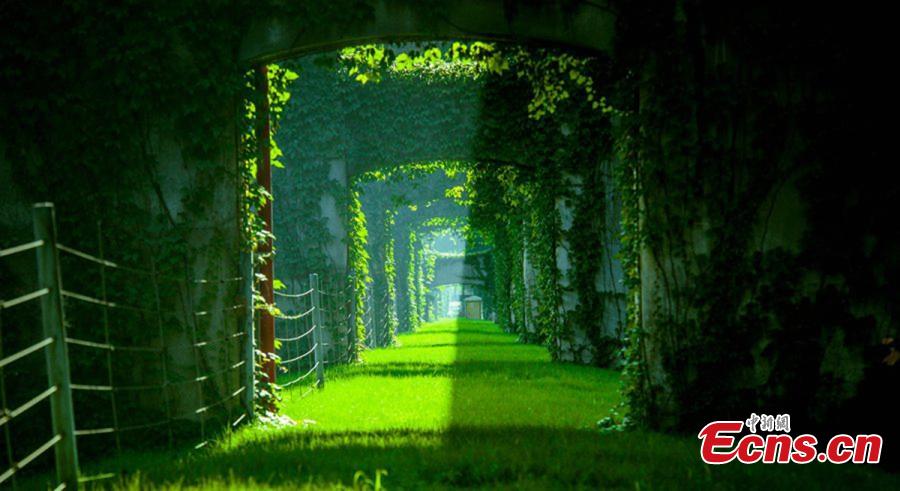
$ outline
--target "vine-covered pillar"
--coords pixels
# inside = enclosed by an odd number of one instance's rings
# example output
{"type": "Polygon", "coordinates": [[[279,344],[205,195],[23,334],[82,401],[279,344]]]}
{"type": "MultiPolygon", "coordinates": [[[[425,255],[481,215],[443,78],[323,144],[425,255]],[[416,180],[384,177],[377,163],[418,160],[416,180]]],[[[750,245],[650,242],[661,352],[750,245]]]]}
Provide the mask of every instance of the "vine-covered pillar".
{"type": "MultiPolygon", "coordinates": [[[[635,45],[644,61],[631,90],[638,96],[621,140],[629,170],[625,173],[623,222],[629,284],[637,274],[640,303],[629,312],[629,337],[634,338],[628,364],[636,366],[629,386],[630,416],[662,428],[694,428],[718,414],[753,405],[785,408],[811,422],[826,422],[857,397],[864,370],[849,370],[844,367],[876,366],[880,360],[864,357],[866,343],[876,342],[872,310],[855,319],[851,292],[864,291],[866,282],[853,283],[869,250],[853,258],[853,246],[822,253],[855,230],[874,235],[877,230],[852,229],[859,223],[877,224],[880,206],[860,207],[861,197],[877,195],[869,182],[862,194],[853,188],[853,177],[867,175],[865,167],[844,172],[845,158],[856,160],[858,148],[846,141],[834,125],[855,118],[845,110],[858,102],[858,94],[835,95],[830,77],[796,66],[795,60],[815,56],[815,51],[791,51],[803,43],[779,42],[790,55],[769,51],[745,51],[744,39],[731,38],[732,29],[709,36],[706,27],[727,10],[676,10],[657,9],[658,19],[641,22],[660,32],[641,33],[635,45]],[[825,236],[815,236],[816,224],[829,231],[825,236]],[[809,199],[825,200],[820,210],[809,199]],[[808,262],[813,258],[826,258],[827,264],[808,262]],[[663,40],[646,46],[643,39],[663,40]]],[[[805,39],[809,35],[794,24],[778,26],[785,17],[765,9],[744,17],[791,38],[805,39]]],[[[867,310],[875,307],[872,297],[864,299],[867,310]]],[[[735,26],[738,33],[752,26],[735,26]]]]}
{"type": "Polygon", "coordinates": [[[563,339],[569,339],[568,329],[562,315],[562,298],[560,284],[560,272],[557,262],[557,255],[561,242],[561,221],[556,206],[556,201],[559,191],[563,184],[557,170],[542,167],[533,183],[533,192],[532,207],[528,214],[528,238],[529,258],[534,270],[534,295],[536,302],[535,326],[539,340],[548,346],[554,360],[560,359],[563,339]]]}
{"type": "MultiPolygon", "coordinates": [[[[271,158],[270,151],[270,129],[268,71],[267,65],[261,65],[256,69],[257,105],[257,140],[259,147],[259,153],[257,165],[257,182],[271,197],[272,187],[271,158]]],[[[267,237],[257,252],[264,262],[259,268],[264,278],[260,286],[260,293],[264,301],[270,305],[274,305],[274,268],[272,234],[272,203],[270,197],[260,206],[258,213],[263,223],[267,237]]],[[[274,318],[268,310],[264,309],[260,313],[260,323],[259,327],[260,347],[264,353],[275,353],[275,341],[274,318]]],[[[265,368],[267,376],[270,382],[275,382],[276,368],[273,360],[266,362],[265,368]]]]}
{"type": "Polygon", "coordinates": [[[590,173],[591,183],[584,189],[594,189],[594,192],[585,194],[582,199],[584,220],[593,225],[594,230],[593,237],[594,241],[586,257],[589,267],[585,269],[584,281],[589,282],[591,290],[594,294],[593,302],[597,306],[590,312],[585,312],[594,322],[592,336],[594,348],[595,364],[608,365],[616,361],[624,336],[624,329],[626,321],[626,284],[621,254],[622,245],[620,236],[621,204],[621,197],[611,177],[619,162],[611,158],[605,160],[590,173]],[[600,195],[603,199],[594,199],[600,195]]]}
{"type": "Polygon", "coordinates": [[[496,321],[505,331],[518,333],[522,331],[524,318],[523,308],[525,296],[523,286],[524,279],[521,228],[517,221],[513,218],[495,232],[495,245],[494,256],[492,265],[494,271],[492,285],[494,292],[494,311],[496,315],[496,321]]]}
{"type": "Polygon", "coordinates": [[[590,362],[583,358],[587,342],[583,326],[573,326],[573,314],[579,304],[579,292],[572,280],[575,267],[573,263],[577,259],[573,254],[571,243],[568,236],[572,230],[575,219],[575,211],[574,201],[581,192],[582,180],[580,176],[566,173],[563,177],[563,181],[576,194],[573,196],[557,195],[555,202],[556,211],[559,216],[560,230],[560,240],[555,249],[556,267],[559,273],[558,278],[558,284],[561,300],[559,321],[564,327],[560,331],[560,358],[565,361],[590,362]]]}
{"type": "Polygon", "coordinates": [[[416,264],[416,278],[417,304],[417,308],[419,323],[430,321],[427,310],[427,286],[425,280],[425,272],[426,264],[425,251],[420,241],[418,249],[415,256],[416,264]]]}
{"type": "Polygon", "coordinates": [[[410,231],[409,236],[405,259],[406,265],[405,285],[406,295],[406,309],[407,325],[406,327],[409,332],[415,331],[420,326],[419,297],[420,293],[418,279],[419,264],[418,259],[418,250],[420,243],[417,235],[415,231],[410,231]]]}
{"type": "Polygon", "coordinates": [[[425,312],[426,320],[433,321],[439,317],[436,312],[436,296],[434,291],[432,291],[432,286],[435,276],[435,266],[436,256],[432,253],[423,251],[422,255],[423,259],[423,271],[422,282],[425,293],[425,312]]]}
{"type": "Polygon", "coordinates": [[[395,268],[394,287],[397,315],[397,332],[408,332],[410,329],[409,321],[410,303],[409,278],[409,241],[408,232],[398,231],[397,229],[403,228],[401,224],[394,228],[394,262],[395,268]]]}
{"type": "Polygon", "coordinates": [[[350,361],[354,362],[359,360],[359,351],[365,347],[365,319],[369,289],[371,282],[369,266],[369,255],[367,251],[368,237],[366,216],[363,210],[358,189],[354,186],[349,189],[348,205],[347,209],[349,217],[348,244],[348,260],[350,271],[349,279],[352,283],[348,293],[351,299],[350,312],[348,316],[349,347],[350,361]]]}
{"type": "Polygon", "coordinates": [[[350,270],[348,248],[348,215],[346,201],[349,196],[348,174],[346,162],[342,160],[329,160],[327,164],[327,182],[332,190],[324,189],[319,201],[319,211],[327,229],[327,235],[322,242],[326,264],[322,265],[322,283],[332,294],[328,298],[330,303],[329,326],[322,334],[326,344],[336,353],[341,352],[347,347],[347,325],[340,316],[346,300],[345,291],[350,270]]]}
{"type": "Polygon", "coordinates": [[[606,176],[610,172],[608,160],[603,163],[584,161],[577,174],[563,173],[566,191],[556,197],[556,206],[560,221],[560,240],[556,250],[556,264],[560,277],[558,282],[561,294],[561,356],[563,360],[607,366],[614,363],[619,350],[624,296],[621,291],[621,265],[617,256],[619,239],[616,224],[618,207],[610,205],[617,198],[606,176]]]}
{"type": "Polygon", "coordinates": [[[507,228],[503,227],[495,232],[494,237],[495,244],[493,254],[493,278],[492,285],[495,301],[493,309],[495,322],[506,332],[511,332],[511,327],[513,323],[510,305],[511,301],[510,274],[510,248],[511,242],[507,228]]]}
{"type": "Polygon", "coordinates": [[[522,276],[521,320],[520,327],[521,331],[520,334],[526,341],[533,342],[537,340],[536,327],[534,323],[537,306],[537,302],[535,292],[536,273],[529,253],[529,246],[527,235],[523,233],[522,242],[521,272],[522,276]]]}
{"type": "Polygon", "coordinates": [[[384,253],[384,296],[381,301],[382,309],[382,322],[380,325],[383,331],[381,335],[382,345],[387,346],[393,344],[395,334],[397,329],[398,319],[396,284],[396,266],[394,253],[395,245],[394,239],[390,234],[393,224],[393,215],[390,215],[386,225],[388,233],[383,249],[384,253]]]}
{"type": "Polygon", "coordinates": [[[367,215],[368,229],[372,234],[369,241],[371,249],[370,272],[372,279],[372,320],[367,335],[372,346],[381,347],[390,345],[395,332],[397,315],[395,309],[396,298],[395,294],[394,283],[396,277],[394,259],[394,243],[393,234],[394,222],[393,211],[388,209],[377,209],[367,215]]]}

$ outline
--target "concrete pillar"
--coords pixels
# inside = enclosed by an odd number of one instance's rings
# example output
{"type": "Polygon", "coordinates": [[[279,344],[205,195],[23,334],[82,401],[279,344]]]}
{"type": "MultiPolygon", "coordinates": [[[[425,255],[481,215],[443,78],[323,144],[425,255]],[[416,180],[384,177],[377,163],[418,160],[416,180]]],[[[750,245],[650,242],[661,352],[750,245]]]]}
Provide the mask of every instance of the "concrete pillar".
{"type": "MultiPolygon", "coordinates": [[[[347,239],[348,229],[346,221],[347,215],[344,202],[336,200],[334,196],[327,192],[323,192],[320,202],[320,211],[325,221],[329,233],[329,237],[326,243],[326,254],[332,274],[338,277],[343,278],[347,272],[348,266],[348,256],[347,239]]],[[[348,176],[346,160],[331,160],[329,164],[329,170],[328,179],[338,184],[343,189],[348,190],[348,176]]]]}
{"type": "Polygon", "coordinates": [[[573,200],[579,199],[583,192],[583,180],[581,176],[566,173],[563,177],[566,186],[572,190],[573,195],[572,199],[558,197],[555,204],[557,213],[559,214],[561,227],[561,239],[556,249],[556,265],[559,272],[559,286],[562,299],[560,317],[560,321],[563,325],[563,335],[560,341],[560,356],[562,360],[583,363],[590,363],[592,359],[592,353],[591,342],[583,326],[575,324],[571,316],[579,304],[579,293],[573,286],[573,261],[571,257],[572,244],[568,238],[573,226],[576,212],[573,200]]]}
{"type": "Polygon", "coordinates": [[[537,301],[535,295],[535,291],[536,273],[529,257],[527,239],[524,239],[522,260],[523,264],[524,308],[524,318],[522,324],[526,333],[532,335],[536,333],[536,327],[534,323],[534,319],[537,313],[537,301]]]}
{"type": "Polygon", "coordinates": [[[595,287],[603,303],[603,318],[601,319],[604,335],[621,339],[627,316],[626,293],[624,283],[624,271],[619,259],[620,243],[621,202],[612,178],[614,162],[606,161],[602,164],[603,172],[603,189],[594,191],[599,195],[607,196],[604,208],[604,216],[596,219],[604,221],[601,256],[601,267],[595,277],[595,287]]]}

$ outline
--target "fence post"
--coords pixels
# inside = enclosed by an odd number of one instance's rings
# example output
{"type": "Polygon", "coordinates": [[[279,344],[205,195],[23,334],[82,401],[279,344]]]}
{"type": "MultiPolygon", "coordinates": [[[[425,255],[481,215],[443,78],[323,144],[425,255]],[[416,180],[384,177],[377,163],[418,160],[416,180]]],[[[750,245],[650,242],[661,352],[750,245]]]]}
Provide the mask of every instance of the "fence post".
{"type": "Polygon", "coordinates": [[[323,339],[322,332],[324,320],[322,316],[321,305],[321,295],[318,274],[312,273],[310,276],[310,287],[312,291],[312,301],[314,328],[313,332],[315,345],[314,355],[316,367],[317,383],[319,388],[324,388],[325,384],[323,348],[323,339]]]}
{"type": "Polygon", "coordinates": [[[357,312],[355,280],[351,280],[349,287],[345,289],[345,294],[349,294],[343,300],[349,304],[349,308],[347,309],[348,341],[350,345],[348,348],[348,363],[355,363],[358,359],[357,318],[356,316],[357,312]]]}
{"type": "Polygon", "coordinates": [[[244,327],[244,340],[243,355],[245,362],[242,375],[245,387],[243,398],[243,404],[249,421],[254,417],[255,379],[255,348],[253,286],[254,277],[253,258],[252,253],[242,253],[240,269],[243,280],[242,289],[245,304],[244,327]]]}
{"type": "Polygon", "coordinates": [[[41,297],[41,304],[43,331],[44,336],[52,338],[53,342],[45,350],[49,383],[57,389],[50,398],[53,432],[61,438],[55,446],[55,457],[58,481],[69,489],[78,490],[78,459],[75,435],[74,413],[70,382],[69,366],[67,352],[64,311],[62,299],[62,284],[58,256],[54,208],[52,203],[39,203],[34,205],[33,212],[35,239],[43,241],[43,245],[36,250],[39,286],[48,290],[48,294],[41,297]]]}

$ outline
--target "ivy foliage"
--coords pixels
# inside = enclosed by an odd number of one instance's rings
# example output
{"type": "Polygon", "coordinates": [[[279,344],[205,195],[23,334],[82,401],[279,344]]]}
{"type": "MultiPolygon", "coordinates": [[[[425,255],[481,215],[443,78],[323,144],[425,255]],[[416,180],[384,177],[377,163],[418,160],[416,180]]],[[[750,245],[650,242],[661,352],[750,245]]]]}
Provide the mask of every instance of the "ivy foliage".
{"type": "Polygon", "coordinates": [[[351,349],[351,361],[359,361],[359,351],[365,348],[366,332],[365,318],[366,304],[366,294],[372,280],[369,273],[369,265],[370,257],[367,250],[368,238],[367,224],[361,201],[358,186],[353,186],[350,190],[350,196],[348,206],[349,225],[348,230],[348,264],[351,275],[351,285],[355,294],[353,300],[353,345],[351,349]]]}
{"type": "MultiPolygon", "coordinates": [[[[596,360],[608,360],[616,344],[589,319],[607,304],[587,286],[604,260],[597,237],[609,237],[606,223],[590,221],[608,201],[593,199],[614,175],[621,206],[620,259],[625,271],[627,323],[623,350],[631,418],[665,427],[688,427],[716,410],[743,407],[754,401],[778,401],[802,409],[801,400],[820,400],[831,411],[854,399],[872,362],[862,347],[893,328],[882,313],[859,314],[860,292],[876,292],[879,278],[829,264],[843,255],[890,268],[889,261],[854,241],[863,236],[884,235],[870,220],[851,220],[879,207],[876,199],[841,201],[834,155],[850,158],[850,152],[814,115],[822,100],[835,101],[833,120],[850,121],[859,108],[846,93],[824,85],[821,80],[845,80],[845,75],[827,68],[831,63],[782,22],[765,23],[773,39],[798,41],[782,52],[770,41],[750,46],[740,36],[759,28],[753,17],[741,18],[739,7],[714,7],[704,2],[667,2],[655,9],[647,1],[616,6],[621,18],[615,65],[553,52],[494,46],[461,63],[458,45],[405,49],[366,45],[340,54],[350,76],[366,84],[390,77],[422,77],[426,82],[449,77],[477,77],[485,83],[484,112],[505,114],[506,127],[483,118],[479,136],[482,146],[502,147],[500,133],[529,134],[529,152],[505,152],[506,159],[478,163],[466,172],[468,185],[451,189],[448,194],[471,208],[468,227],[491,236],[495,246],[498,310],[504,327],[551,344],[557,358],[576,327],[587,326],[596,360]],[[782,191],[816,207],[800,221],[810,226],[795,238],[773,235],[763,217],[782,207],[782,191]],[[571,277],[562,278],[556,257],[560,248],[575,242],[592,245],[575,249],[571,277]],[[783,80],[762,79],[770,70],[790,72],[809,93],[794,94],[783,80]],[[577,210],[574,226],[566,231],[557,220],[560,202],[577,210]],[[824,210],[832,210],[854,234],[836,238],[824,210]],[[827,382],[804,385],[791,374],[828,373],[827,382]],[[568,287],[579,291],[579,304],[571,310],[564,300],[568,287]],[[560,144],[559,132],[576,135],[577,145],[560,144]],[[574,175],[588,193],[572,189],[566,174],[574,175]],[[602,162],[610,163],[611,173],[593,173],[602,162]],[[793,356],[803,342],[818,348],[793,356]],[[824,278],[815,289],[801,279],[824,278]],[[798,60],[819,59],[819,69],[798,60]],[[732,33],[717,28],[722,25],[737,25],[732,33]],[[701,375],[712,371],[722,375],[715,380],[701,375]],[[803,159],[809,166],[785,165],[803,159]],[[822,188],[836,191],[825,198],[822,188]],[[526,256],[530,265],[516,266],[526,256]]],[[[851,181],[854,192],[876,184],[861,178],[851,181]]],[[[873,294],[879,305],[890,303],[891,293],[873,294]]],[[[771,19],[773,14],[759,7],[760,18],[771,19]]],[[[858,136],[860,130],[841,126],[849,134],[858,136]]],[[[840,66],[851,65],[841,53],[840,66]]]]}
{"type": "MultiPolygon", "coordinates": [[[[573,324],[586,319],[591,342],[599,345],[591,350],[598,365],[611,363],[617,353],[615,341],[597,333],[602,302],[590,300],[596,296],[593,278],[600,266],[598,257],[575,257],[580,264],[572,275],[581,275],[581,281],[572,283],[576,289],[583,289],[588,306],[580,308],[577,314],[567,315],[562,304],[561,275],[556,260],[557,250],[566,241],[559,219],[557,200],[566,193],[560,176],[566,172],[587,174],[600,157],[609,154],[609,138],[598,137],[596,129],[607,132],[610,109],[597,90],[597,73],[602,62],[562,52],[478,43],[454,43],[440,45],[388,47],[375,44],[344,49],[340,56],[347,74],[362,83],[379,82],[385,77],[416,77],[429,83],[444,78],[476,78],[485,80],[488,92],[482,98],[503,102],[482,109],[482,114],[503,114],[501,125],[495,126],[487,119],[475,146],[495,147],[509,135],[499,136],[521,117],[516,130],[538,141],[538,145],[498,170],[496,162],[477,163],[467,171],[469,183],[448,189],[447,196],[471,208],[475,223],[465,225],[467,233],[477,232],[504,238],[496,254],[503,259],[495,261],[497,275],[494,295],[502,315],[499,321],[505,328],[519,330],[524,338],[547,343],[557,358],[564,343],[571,349],[575,344],[573,324]],[[534,260],[534,284],[530,291],[526,289],[521,259],[526,243],[534,260]],[[578,137],[568,151],[552,151],[554,132],[572,133],[574,127],[578,137]],[[571,113],[589,116],[590,124],[570,126],[571,113]],[[561,107],[570,113],[566,115],[557,114],[561,107]],[[523,207],[520,215],[512,210],[519,206],[523,207]],[[597,145],[583,145],[593,139],[597,145]],[[517,320],[521,327],[511,328],[517,320]]],[[[575,241],[596,243],[602,232],[596,226],[572,227],[571,238],[575,241]]],[[[595,202],[588,192],[582,202],[595,202]]],[[[416,289],[410,272],[410,288],[416,289]]],[[[582,215],[593,211],[584,208],[582,215]]]]}
{"type": "MultiPolygon", "coordinates": [[[[51,5],[44,2],[13,2],[3,5],[3,17],[18,20],[2,33],[2,116],[4,160],[29,163],[12,167],[21,202],[53,201],[57,204],[61,234],[72,247],[96,251],[96,221],[102,221],[113,261],[148,267],[148,255],[160,273],[191,278],[221,278],[239,275],[236,251],[255,252],[258,263],[268,258],[261,245],[271,239],[256,212],[272,199],[255,181],[258,152],[256,74],[235,62],[234,54],[256,11],[273,7],[271,2],[213,1],[182,3],[100,5],[91,2],[69,1],[51,5]]],[[[179,312],[166,333],[172,343],[187,335],[191,309],[212,309],[241,296],[226,288],[206,288],[170,302],[179,312]]],[[[268,70],[271,165],[281,167],[281,151],[275,139],[280,116],[290,97],[288,87],[298,75],[274,64],[268,70]]],[[[125,286],[133,303],[153,296],[148,285],[136,281],[125,286]]],[[[199,332],[200,337],[215,338],[218,331],[237,329],[230,318],[199,332]]],[[[277,313],[258,294],[254,298],[255,307],[277,313]]],[[[120,332],[147,330],[145,325],[121,325],[120,332]]],[[[189,363],[181,355],[168,362],[175,367],[189,363]]]]}
{"type": "Polygon", "coordinates": [[[626,356],[627,392],[632,419],[660,428],[694,428],[715,416],[756,407],[777,407],[815,426],[842,419],[879,399],[873,384],[889,380],[876,347],[897,328],[884,314],[895,304],[896,290],[876,288],[897,264],[863,245],[867,236],[883,245],[897,242],[881,225],[891,194],[882,194],[875,148],[868,146],[861,156],[859,142],[871,142],[879,132],[865,115],[870,92],[855,74],[874,61],[872,34],[834,37],[853,21],[821,10],[811,15],[797,5],[777,10],[759,3],[669,2],[619,2],[620,24],[617,33],[614,146],[621,165],[616,172],[622,207],[622,256],[629,290],[626,356]]]}
{"type": "Polygon", "coordinates": [[[384,267],[383,276],[394,276],[383,281],[392,285],[390,292],[395,296],[393,302],[383,301],[383,323],[396,317],[398,323],[393,327],[402,331],[414,331],[428,316],[429,276],[433,275],[434,260],[428,252],[430,238],[436,232],[446,230],[458,230],[466,226],[466,210],[455,201],[446,197],[446,191],[462,182],[465,164],[458,162],[427,162],[374,170],[356,177],[359,184],[366,187],[362,197],[368,217],[378,217],[384,221],[384,226],[376,229],[382,233],[369,244],[375,254],[387,259],[388,253],[378,253],[388,247],[393,262],[387,265],[376,259],[372,268],[384,267]]]}

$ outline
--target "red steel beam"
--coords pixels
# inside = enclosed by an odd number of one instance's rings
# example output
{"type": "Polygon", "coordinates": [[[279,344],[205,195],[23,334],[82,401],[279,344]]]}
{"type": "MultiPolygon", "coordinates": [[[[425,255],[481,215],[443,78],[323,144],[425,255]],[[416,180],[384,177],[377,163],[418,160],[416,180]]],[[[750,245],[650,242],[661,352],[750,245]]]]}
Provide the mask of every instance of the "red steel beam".
{"type": "MultiPolygon", "coordinates": [[[[257,69],[256,77],[257,99],[257,126],[256,130],[259,153],[257,161],[257,173],[256,177],[259,184],[271,195],[272,191],[272,183],[270,144],[270,120],[268,96],[268,70],[266,65],[260,65],[257,69]]],[[[259,333],[260,349],[266,353],[275,353],[275,329],[273,316],[266,311],[261,311],[259,319],[259,333]]],[[[274,304],[274,262],[271,255],[261,267],[261,273],[265,278],[260,287],[260,293],[267,304],[274,304]]],[[[272,230],[272,204],[270,199],[257,211],[264,224],[264,229],[271,235],[272,230]]],[[[270,382],[274,383],[276,379],[276,369],[274,361],[268,361],[265,366],[265,370],[270,382]]],[[[268,254],[272,252],[273,247],[271,236],[257,250],[259,254],[268,254]]]]}

